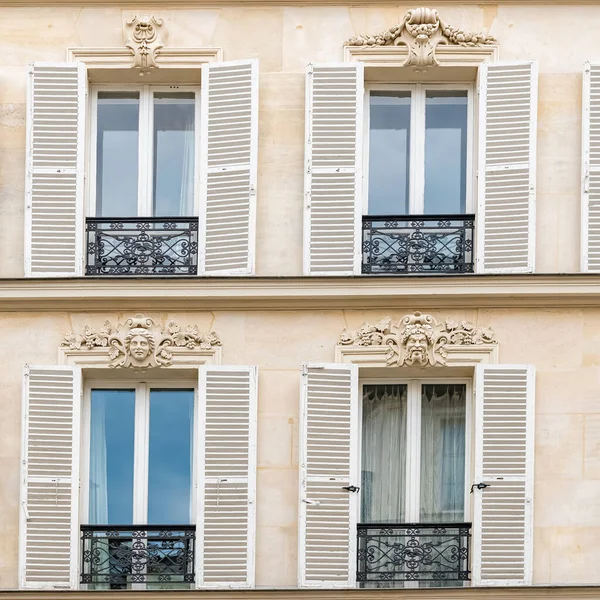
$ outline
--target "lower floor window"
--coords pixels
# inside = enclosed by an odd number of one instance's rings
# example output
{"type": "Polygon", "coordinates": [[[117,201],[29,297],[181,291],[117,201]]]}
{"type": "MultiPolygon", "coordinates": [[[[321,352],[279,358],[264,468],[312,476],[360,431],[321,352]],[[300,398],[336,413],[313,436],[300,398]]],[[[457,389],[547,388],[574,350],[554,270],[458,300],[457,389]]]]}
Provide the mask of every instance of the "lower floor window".
{"type": "Polygon", "coordinates": [[[467,457],[469,408],[467,382],[423,382],[413,381],[398,383],[364,383],[362,387],[361,494],[358,581],[377,582],[378,588],[387,581],[415,581],[422,585],[452,585],[468,579],[468,529],[465,524],[466,508],[465,478],[468,465],[467,457]]]}
{"type": "Polygon", "coordinates": [[[135,587],[139,585],[152,587],[192,582],[194,528],[192,522],[194,496],[193,491],[195,390],[190,388],[156,387],[140,383],[134,387],[120,388],[92,387],[89,394],[89,449],[88,471],[87,526],[83,526],[84,550],[82,567],[85,580],[92,585],[115,588],[135,587]]]}

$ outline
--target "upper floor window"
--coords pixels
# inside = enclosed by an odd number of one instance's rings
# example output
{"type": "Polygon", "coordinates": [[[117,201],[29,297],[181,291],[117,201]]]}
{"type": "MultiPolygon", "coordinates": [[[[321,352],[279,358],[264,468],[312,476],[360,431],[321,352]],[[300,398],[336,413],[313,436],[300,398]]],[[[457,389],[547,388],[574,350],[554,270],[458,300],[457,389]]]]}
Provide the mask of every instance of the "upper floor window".
{"type": "Polygon", "coordinates": [[[372,86],[367,88],[366,139],[365,181],[367,186],[365,197],[368,215],[430,215],[463,214],[471,207],[472,91],[470,86],[427,86],[418,84],[411,86],[372,86]]]}
{"type": "Polygon", "coordinates": [[[90,190],[94,207],[93,213],[98,217],[126,217],[141,216],[164,217],[190,216],[194,214],[198,175],[197,162],[198,151],[196,147],[200,94],[198,88],[142,86],[120,90],[95,89],[93,95],[95,144],[92,139],[92,156],[94,161],[90,169],[95,181],[90,190]]]}
{"type": "Polygon", "coordinates": [[[253,275],[254,262],[258,105],[258,61],[254,59],[179,69],[181,79],[169,68],[156,69],[152,78],[167,85],[139,85],[136,71],[122,71],[119,81],[130,79],[130,83],[102,85],[111,75],[95,68],[88,71],[84,63],[33,64],[30,71],[30,91],[28,107],[28,150],[26,208],[25,272],[28,276],[125,275],[253,275]]]}

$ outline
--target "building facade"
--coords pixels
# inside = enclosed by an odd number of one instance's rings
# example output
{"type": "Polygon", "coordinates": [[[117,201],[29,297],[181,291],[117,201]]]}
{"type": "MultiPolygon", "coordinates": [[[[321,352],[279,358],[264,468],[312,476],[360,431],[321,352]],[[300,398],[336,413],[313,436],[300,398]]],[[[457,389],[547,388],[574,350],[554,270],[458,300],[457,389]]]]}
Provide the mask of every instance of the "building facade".
{"type": "Polygon", "coordinates": [[[426,7],[384,2],[193,2],[139,3],[6,0],[0,7],[0,305],[3,354],[1,435],[0,598],[102,595],[188,597],[207,593],[281,597],[403,594],[408,598],[597,598],[600,520],[600,61],[596,31],[600,8],[593,2],[439,1],[426,7]]]}

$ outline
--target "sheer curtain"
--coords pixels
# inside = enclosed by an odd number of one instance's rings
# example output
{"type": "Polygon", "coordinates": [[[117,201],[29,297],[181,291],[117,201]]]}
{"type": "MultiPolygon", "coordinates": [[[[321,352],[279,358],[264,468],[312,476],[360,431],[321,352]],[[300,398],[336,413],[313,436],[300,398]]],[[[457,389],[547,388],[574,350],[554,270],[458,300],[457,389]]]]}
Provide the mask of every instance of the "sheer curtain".
{"type": "Polygon", "coordinates": [[[91,417],[89,479],[89,524],[108,524],[108,494],[106,429],[105,425],[106,419],[106,403],[101,401],[92,402],[91,417]]]}
{"type": "Polygon", "coordinates": [[[450,385],[428,384],[422,386],[421,409],[421,438],[420,521],[429,523],[444,522],[460,522],[464,520],[465,455],[465,413],[466,405],[464,385],[450,385]]]}
{"type": "Polygon", "coordinates": [[[181,182],[179,210],[179,216],[193,215],[194,166],[195,160],[195,134],[194,117],[193,113],[186,119],[183,135],[183,158],[181,182]]]}
{"type": "Polygon", "coordinates": [[[404,521],[405,509],[404,505],[407,417],[407,386],[397,385],[364,385],[363,390],[362,444],[362,485],[361,492],[362,500],[361,523],[399,523],[404,521]]]}

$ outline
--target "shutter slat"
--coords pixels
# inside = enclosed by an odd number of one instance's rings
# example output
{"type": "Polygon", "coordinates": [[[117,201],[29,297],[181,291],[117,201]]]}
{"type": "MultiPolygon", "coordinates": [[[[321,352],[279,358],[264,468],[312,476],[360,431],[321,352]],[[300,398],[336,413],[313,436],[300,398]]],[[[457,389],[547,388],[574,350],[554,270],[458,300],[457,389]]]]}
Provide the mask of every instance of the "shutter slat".
{"type": "Polygon", "coordinates": [[[83,202],[86,69],[84,63],[35,63],[30,66],[29,79],[27,121],[27,152],[25,270],[27,277],[48,276],[73,276],[81,274],[83,245],[83,202]]]}
{"type": "Polygon", "coordinates": [[[201,221],[203,251],[201,252],[199,273],[205,275],[248,275],[254,273],[257,166],[258,86],[258,60],[251,60],[228,63],[216,63],[203,65],[202,78],[202,108],[201,129],[202,156],[201,167],[202,195],[204,206],[201,221]]]}
{"type": "Polygon", "coordinates": [[[584,70],[583,83],[582,156],[583,179],[582,200],[582,221],[581,230],[582,234],[581,269],[588,272],[600,272],[600,266],[600,64],[587,63],[584,70]]]}
{"type": "Polygon", "coordinates": [[[532,566],[534,403],[534,367],[524,365],[478,365],[476,369],[476,450],[475,483],[485,482],[490,486],[482,490],[475,489],[474,566],[474,580],[476,585],[531,585],[532,566]]]}
{"type": "Polygon", "coordinates": [[[529,272],[534,270],[535,236],[535,169],[537,114],[537,64],[533,62],[521,63],[484,63],[480,68],[480,119],[478,195],[477,230],[478,241],[477,260],[479,272],[502,273],[529,272]]]}
{"type": "Polygon", "coordinates": [[[200,406],[198,425],[200,450],[198,460],[199,500],[197,522],[197,587],[254,587],[256,456],[257,372],[255,367],[201,367],[199,376],[200,406]]]}
{"type": "Polygon", "coordinates": [[[344,490],[343,486],[356,485],[357,447],[356,443],[358,400],[358,375],[356,366],[339,364],[309,365],[303,367],[301,407],[301,469],[300,535],[299,550],[300,562],[299,587],[353,587],[355,580],[356,525],[355,520],[357,495],[344,490]]]}
{"type": "Polygon", "coordinates": [[[352,64],[344,63],[332,65],[319,64],[309,65],[307,76],[307,87],[305,197],[304,274],[309,275],[352,275],[360,272],[359,236],[360,232],[360,207],[363,95],[364,91],[362,62],[352,64]]]}
{"type": "Polygon", "coordinates": [[[20,551],[19,564],[21,588],[77,588],[78,525],[79,443],[78,434],[81,374],[78,367],[29,367],[25,371],[23,410],[23,447],[20,532],[20,551]]]}

